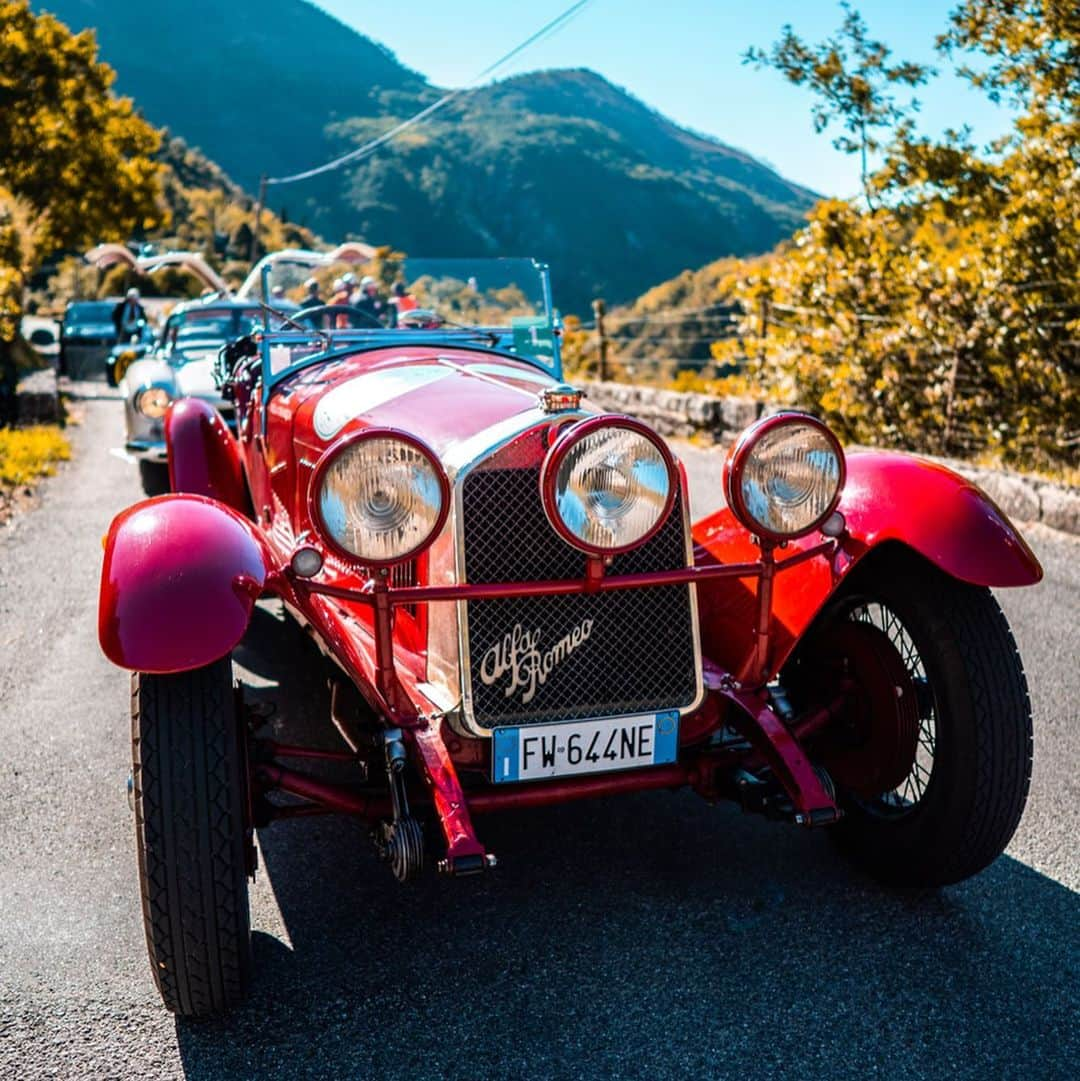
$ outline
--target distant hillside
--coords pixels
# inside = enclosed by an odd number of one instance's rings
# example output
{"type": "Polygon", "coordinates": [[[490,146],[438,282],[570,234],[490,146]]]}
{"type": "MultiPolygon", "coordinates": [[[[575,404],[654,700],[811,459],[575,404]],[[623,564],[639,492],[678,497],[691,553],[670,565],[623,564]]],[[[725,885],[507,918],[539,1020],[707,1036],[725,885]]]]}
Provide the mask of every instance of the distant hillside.
{"type": "MultiPolygon", "coordinates": [[[[653,283],[725,255],[744,255],[767,250],[796,228],[814,197],[746,154],[682,129],[590,71],[544,71],[507,80],[467,96],[372,159],[314,181],[270,189],[270,205],[334,241],[352,235],[419,255],[533,255],[552,264],[557,298],[565,310],[585,311],[593,296],[624,302],[653,283]]],[[[319,163],[385,130],[440,93],[386,50],[302,0],[191,0],[181,7],[93,0],[41,0],[74,28],[96,26],[102,56],[119,71],[118,91],[132,95],[150,120],[168,127],[217,162],[248,191],[254,191],[261,173],[282,175],[319,163]]]]}
{"type": "MultiPolygon", "coordinates": [[[[165,166],[162,179],[163,197],[170,213],[170,222],[147,238],[170,247],[202,250],[219,269],[231,262],[243,265],[231,268],[234,275],[244,276],[252,247],[255,201],[216,164],[178,138],[166,132],[158,158],[165,166]]],[[[283,220],[272,212],[264,212],[260,248],[264,250],[285,247],[312,247],[318,240],[310,230],[283,220]]]]}
{"type": "MultiPolygon", "coordinates": [[[[682,273],[653,287],[629,304],[613,309],[605,322],[612,341],[611,357],[622,363],[647,361],[669,372],[684,368],[698,371],[711,356],[711,343],[734,334],[741,311],[732,301],[724,283],[740,265],[735,259],[725,258],[682,273]]],[[[639,364],[639,370],[648,370],[639,364]]]]}
{"type": "Polygon", "coordinates": [[[400,65],[388,51],[302,0],[183,0],[179,3],[127,0],[32,0],[32,7],[54,13],[74,30],[94,28],[102,58],[118,71],[117,91],[132,96],[147,119],[180,135],[190,146],[200,148],[248,191],[254,191],[261,172],[277,173],[316,160],[326,153],[325,125],[334,118],[381,114],[396,92],[404,92],[410,102],[427,91],[423,78],[400,65]]]}
{"type": "MultiPolygon", "coordinates": [[[[473,94],[454,113],[423,129],[396,149],[355,172],[344,191],[349,217],[368,238],[392,236],[395,246],[414,252],[436,239],[456,254],[528,253],[552,263],[558,295],[569,310],[585,311],[595,295],[613,301],[626,300],[653,283],[726,254],[748,254],[767,250],[796,229],[813,197],[743,154],[686,132],[589,71],[557,71],[524,75],[473,94]]],[[[332,130],[361,138],[377,130],[370,122],[355,121],[332,130]]]]}

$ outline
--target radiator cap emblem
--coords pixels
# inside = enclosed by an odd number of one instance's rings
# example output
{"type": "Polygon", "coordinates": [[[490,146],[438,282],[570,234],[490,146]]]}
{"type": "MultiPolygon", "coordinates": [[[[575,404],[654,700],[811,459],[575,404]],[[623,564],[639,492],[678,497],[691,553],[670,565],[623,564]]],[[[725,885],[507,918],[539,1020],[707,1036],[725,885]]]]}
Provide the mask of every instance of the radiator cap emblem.
{"type": "Polygon", "coordinates": [[[566,383],[560,383],[542,390],[538,395],[541,409],[546,413],[557,413],[574,411],[579,408],[583,395],[581,391],[566,383]]]}

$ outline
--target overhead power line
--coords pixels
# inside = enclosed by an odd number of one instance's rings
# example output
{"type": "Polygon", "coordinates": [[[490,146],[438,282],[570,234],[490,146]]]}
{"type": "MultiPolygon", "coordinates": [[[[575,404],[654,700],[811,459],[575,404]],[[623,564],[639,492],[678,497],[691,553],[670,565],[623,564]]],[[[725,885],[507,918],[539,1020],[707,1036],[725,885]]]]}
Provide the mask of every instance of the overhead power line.
{"type": "Polygon", "coordinates": [[[366,157],[407,130],[423,122],[452,102],[476,89],[479,83],[537,42],[558,32],[594,1],[578,0],[553,19],[475,76],[466,86],[451,91],[407,119],[399,123],[386,132],[349,152],[319,166],[284,177],[266,177],[265,185],[285,185],[312,178],[366,157]]]}

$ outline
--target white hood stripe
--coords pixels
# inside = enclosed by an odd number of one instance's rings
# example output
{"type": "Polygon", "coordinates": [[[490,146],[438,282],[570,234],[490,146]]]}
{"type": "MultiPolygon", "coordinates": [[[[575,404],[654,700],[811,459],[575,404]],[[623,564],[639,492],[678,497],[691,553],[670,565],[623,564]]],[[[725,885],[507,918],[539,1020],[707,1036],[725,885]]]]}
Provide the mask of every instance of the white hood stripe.
{"type": "Polygon", "coordinates": [[[316,434],[323,440],[330,440],[351,420],[418,388],[429,385],[452,375],[451,369],[435,364],[408,367],[404,366],[367,373],[349,380],[325,394],[316,406],[313,423],[316,434]]]}

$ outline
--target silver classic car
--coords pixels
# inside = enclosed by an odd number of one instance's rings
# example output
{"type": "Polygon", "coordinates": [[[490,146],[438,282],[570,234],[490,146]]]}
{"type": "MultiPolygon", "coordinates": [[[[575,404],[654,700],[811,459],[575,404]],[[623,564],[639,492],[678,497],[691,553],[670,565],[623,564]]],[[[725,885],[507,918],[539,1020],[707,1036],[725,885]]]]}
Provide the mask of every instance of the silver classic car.
{"type": "Polygon", "coordinates": [[[120,382],[125,404],[126,451],[138,460],[142,486],[149,496],[169,491],[167,455],[164,433],[164,418],[170,402],[177,398],[192,397],[205,400],[220,412],[231,426],[233,404],[224,400],[214,382],[213,368],[220,349],[229,342],[262,326],[263,314],[256,302],[214,298],[179,304],[169,316],[153,349],[147,356],[130,364],[120,382]]]}

